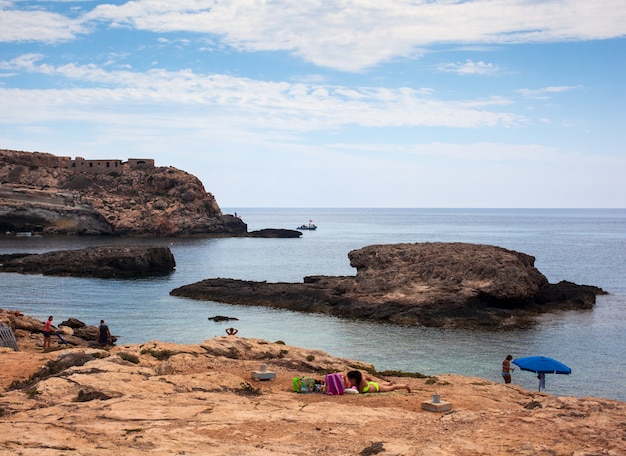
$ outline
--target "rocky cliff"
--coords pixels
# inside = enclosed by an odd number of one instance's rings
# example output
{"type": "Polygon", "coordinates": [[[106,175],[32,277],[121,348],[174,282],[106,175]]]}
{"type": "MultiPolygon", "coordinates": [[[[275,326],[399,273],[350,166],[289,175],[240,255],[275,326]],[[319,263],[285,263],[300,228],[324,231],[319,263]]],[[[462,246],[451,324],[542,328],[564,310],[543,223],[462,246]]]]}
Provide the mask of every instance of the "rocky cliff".
{"type": "Polygon", "coordinates": [[[246,235],[247,225],[236,217],[223,214],[214,197],[195,176],[172,167],[156,167],[151,160],[130,160],[125,163],[119,160],[75,160],[46,153],[0,150],[0,231],[5,232],[40,232],[49,234],[165,236],[246,235]]]}

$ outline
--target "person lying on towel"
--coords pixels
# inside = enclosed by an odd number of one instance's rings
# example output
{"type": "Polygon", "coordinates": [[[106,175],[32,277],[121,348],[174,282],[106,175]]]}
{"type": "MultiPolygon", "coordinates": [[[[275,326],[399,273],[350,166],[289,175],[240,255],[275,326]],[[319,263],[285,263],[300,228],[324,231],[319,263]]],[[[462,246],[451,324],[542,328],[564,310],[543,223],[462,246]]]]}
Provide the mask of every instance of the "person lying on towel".
{"type": "Polygon", "coordinates": [[[406,384],[396,384],[392,382],[378,382],[373,378],[367,374],[363,374],[359,371],[356,370],[347,372],[347,378],[351,385],[357,388],[360,393],[374,393],[394,391],[400,389],[405,389],[410,393],[412,392],[411,388],[406,384]]]}

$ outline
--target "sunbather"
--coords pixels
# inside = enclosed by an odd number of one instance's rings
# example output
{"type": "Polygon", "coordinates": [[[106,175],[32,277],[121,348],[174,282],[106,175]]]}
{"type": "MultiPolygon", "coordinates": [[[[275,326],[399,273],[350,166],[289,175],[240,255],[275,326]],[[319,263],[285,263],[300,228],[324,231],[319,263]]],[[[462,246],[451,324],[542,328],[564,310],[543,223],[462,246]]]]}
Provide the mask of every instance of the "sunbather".
{"type": "Polygon", "coordinates": [[[360,393],[373,393],[394,391],[400,389],[406,389],[409,393],[412,392],[411,388],[406,384],[396,384],[392,382],[381,382],[375,381],[375,379],[367,374],[363,374],[359,371],[354,370],[347,373],[347,378],[351,385],[357,388],[360,393]]]}

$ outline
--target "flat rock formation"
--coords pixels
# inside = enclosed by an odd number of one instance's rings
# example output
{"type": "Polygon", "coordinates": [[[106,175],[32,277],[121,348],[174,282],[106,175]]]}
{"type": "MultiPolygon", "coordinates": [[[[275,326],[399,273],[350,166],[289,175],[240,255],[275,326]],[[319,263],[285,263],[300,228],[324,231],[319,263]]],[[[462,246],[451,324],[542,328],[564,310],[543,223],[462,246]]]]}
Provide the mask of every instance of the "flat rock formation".
{"type": "Polygon", "coordinates": [[[297,238],[302,236],[302,233],[300,231],[287,229],[268,228],[249,232],[248,235],[249,237],[270,238],[297,238]]]}
{"type": "Polygon", "coordinates": [[[21,350],[0,349],[0,386],[3,390],[0,406],[0,453],[22,455],[220,455],[283,456],[299,454],[324,455],[497,455],[626,455],[624,430],[625,402],[598,398],[558,397],[478,378],[448,375],[424,378],[401,378],[376,372],[370,364],[333,357],[323,352],[255,339],[222,336],[193,345],[179,345],[157,341],[115,347],[109,350],[87,349],[65,349],[41,354],[41,336],[17,338],[21,350]],[[293,377],[306,375],[320,380],[327,371],[343,372],[353,368],[371,371],[375,377],[409,384],[413,392],[397,391],[389,393],[330,396],[323,394],[299,394],[291,391],[293,377]],[[433,393],[452,405],[452,411],[441,413],[422,410],[421,403],[431,400],[433,393]],[[254,381],[250,375],[262,365],[276,374],[276,380],[254,381]]]}
{"type": "Polygon", "coordinates": [[[356,276],[337,277],[321,276],[304,277],[304,283],[272,283],[215,278],[180,287],[172,291],[171,295],[242,305],[259,305],[308,312],[324,313],[342,317],[365,319],[403,324],[433,326],[477,326],[530,325],[537,314],[568,309],[590,309],[595,303],[596,295],[604,292],[600,288],[565,282],[551,284],[534,266],[534,257],[495,246],[460,243],[419,243],[409,244],[374,245],[349,252],[350,265],[357,269],[356,276]]]}
{"type": "Polygon", "coordinates": [[[39,254],[8,254],[0,255],[0,272],[16,272],[26,274],[39,274],[57,276],[92,277],[103,278],[128,278],[167,274],[173,271],[176,265],[173,255],[168,247],[132,246],[107,246],[105,247],[95,247],[76,250],[55,251],[39,254]]]}
{"type": "Polygon", "coordinates": [[[192,175],[172,167],[155,167],[152,160],[134,159],[124,163],[119,160],[77,160],[45,153],[0,150],[0,232],[33,232],[50,234],[149,236],[179,236],[246,235],[247,227],[242,220],[231,215],[224,215],[212,194],[206,192],[200,180],[192,175]]]}

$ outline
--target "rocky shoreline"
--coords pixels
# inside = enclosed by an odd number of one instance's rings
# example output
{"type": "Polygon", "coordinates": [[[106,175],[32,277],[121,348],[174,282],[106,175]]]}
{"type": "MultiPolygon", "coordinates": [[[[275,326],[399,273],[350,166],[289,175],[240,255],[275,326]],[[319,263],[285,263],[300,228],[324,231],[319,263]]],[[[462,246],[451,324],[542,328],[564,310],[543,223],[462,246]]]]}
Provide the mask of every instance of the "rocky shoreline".
{"type": "MultiPolygon", "coordinates": [[[[24,347],[28,350],[32,349],[36,346],[43,347],[43,332],[44,322],[15,310],[0,309],[0,324],[11,329],[18,343],[18,348],[24,347]]],[[[70,318],[58,324],[52,324],[51,327],[53,334],[58,334],[62,337],[54,340],[54,345],[58,348],[76,348],[97,347],[98,326],[88,325],[81,321],[74,318],[70,318]]],[[[116,336],[112,335],[110,344],[114,345],[117,340],[116,336]]]]}
{"type": "Polygon", "coordinates": [[[397,376],[401,373],[377,373],[371,365],[353,360],[335,358],[319,351],[289,346],[284,343],[225,336],[213,338],[194,345],[179,345],[156,341],[112,347],[107,350],[83,347],[69,348],[59,347],[49,353],[41,353],[41,332],[17,329],[19,351],[0,347],[0,385],[4,391],[0,396],[0,453],[23,455],[200,455],[244,454],[252,456],[310,454],[375,455],[522,455],[617,455],[626,453],[625,402],[596,398],[559,397],[476,378],[448,374],[425,378],[397,376]],[[336,396],[292,393],[292,377],[307,376],[318,378],[328,371],[344,372],[351,368],[371,371],[377,378],[410,384],[413,393],[401,392],[336,396]],[[421,404],[430,401],[434,393],[453,406],[448,412],[425,411],[421,404]],[[262,366],[277,375],[273,381],[255,381],[250,374],[262,366]]]}

